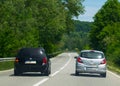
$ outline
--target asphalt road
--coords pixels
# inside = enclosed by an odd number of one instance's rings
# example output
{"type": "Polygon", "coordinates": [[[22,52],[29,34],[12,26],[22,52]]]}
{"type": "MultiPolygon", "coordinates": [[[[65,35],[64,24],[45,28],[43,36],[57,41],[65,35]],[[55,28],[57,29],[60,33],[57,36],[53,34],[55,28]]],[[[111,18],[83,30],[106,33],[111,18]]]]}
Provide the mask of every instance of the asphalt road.
{"type": "Polygon", "coordinates": [[[52,71],[50,72],[52,72],[50,76],[44,76],[39,73],[27,73],[20,76],[14,76],[13,73],[13,69],[7,71],[1,72],[0,73],[0,86],[120,86],[120,76],[117,75],[109,71],[107,71],[107,77],[105,78],[103,78],[96,74],[84,74],[77,76],[75,76],[75,61],[74,56],[78,55],[75,53],[63,53],[61,54],[56,58],[52,58],[51,61],[52,65],[51,63],[52,70],[51,68],[52,71]]]}

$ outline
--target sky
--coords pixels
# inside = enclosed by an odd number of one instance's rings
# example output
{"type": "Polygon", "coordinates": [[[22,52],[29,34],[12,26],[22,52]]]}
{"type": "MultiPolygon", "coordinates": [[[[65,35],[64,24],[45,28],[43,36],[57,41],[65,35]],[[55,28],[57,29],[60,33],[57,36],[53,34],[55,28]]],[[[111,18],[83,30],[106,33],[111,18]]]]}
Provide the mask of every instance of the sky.
{"type": "Polygon", "coordinates": [[[83,21],[87,21],[92,22],[93,20],[94,15],[97,13],[100,8],[104,5],[107,0],[85,0],[83,3],[84,8],[85,6],[85,10],[84,14],[79,16],[77,20],[83,21]]]}

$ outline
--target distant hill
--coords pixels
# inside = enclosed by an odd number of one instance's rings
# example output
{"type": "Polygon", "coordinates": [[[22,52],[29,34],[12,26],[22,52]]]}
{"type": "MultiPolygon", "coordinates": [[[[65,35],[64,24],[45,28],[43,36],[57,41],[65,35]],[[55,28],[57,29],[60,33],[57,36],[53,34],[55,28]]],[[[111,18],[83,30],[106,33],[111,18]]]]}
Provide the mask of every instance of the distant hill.
{"type": "Polygon", "coordinates": [[[65,34],[63,37],[62,42],[61,40],[62,43],[60,44],[63,44],[62,49],[73,50],[71,51],[76,50],[89,49],[89,32],[91,29],[92,22],[88,22],[78,21],[79,20],[75,21],[77,20],[74,21],[75,27],[74,31],[72,31],[68,34],[65,34]]]}
{"type": "Polygon", "coordinates": [[[74,29],[78,32],[82,31],[83,32],[89,32],[91,29],[92,22],[88,22],[75,20],[74,22],[75,24],[75,28],[77,29],[74,29]]]}

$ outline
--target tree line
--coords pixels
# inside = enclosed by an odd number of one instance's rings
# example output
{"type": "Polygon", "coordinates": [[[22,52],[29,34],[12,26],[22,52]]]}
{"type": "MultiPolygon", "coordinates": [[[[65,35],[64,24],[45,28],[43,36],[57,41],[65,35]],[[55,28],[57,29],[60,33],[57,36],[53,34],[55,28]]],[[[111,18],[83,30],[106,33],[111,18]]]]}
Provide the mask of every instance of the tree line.
{"type": "Polygon", "coordinates": [[[120,52],[120,4],[119,0],[107,0],[105,4],[102,7],[96,14],[94,17],[94,20],[91,31],[90,32],[90,44],[93,49],[101,50],[105,52],[107,58],[110,63],[114,65],[120,66],[120,54],[119,56],[120,52]]]}
{"type": "Polygon", "coordinates": [[[16,51],[23,47],[44,47],[46,51],[46,52],[51,53],[59,49],[59,43],[64,33],[68,33],[73,30],[73,16],[77,16],[76,17],[84,12],[84,8],[82,4],[82,2],[85,0],[0,0],[0,57],[4,57],[11,56],[15,55],[16,51]]]}

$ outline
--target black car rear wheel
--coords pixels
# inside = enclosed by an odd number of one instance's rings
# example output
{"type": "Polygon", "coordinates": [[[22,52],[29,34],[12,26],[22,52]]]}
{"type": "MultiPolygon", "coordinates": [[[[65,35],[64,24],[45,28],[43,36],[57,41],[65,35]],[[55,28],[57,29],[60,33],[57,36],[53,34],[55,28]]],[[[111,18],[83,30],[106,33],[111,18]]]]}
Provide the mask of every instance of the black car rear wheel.
{"type": "Polygon", "coordinates": [[[51,75],[51,67],[50,66],[45,70],[44,74],[45,76],[49,76],[50,73],[51,75]]]}
{"type": "Polygon", "coordinates": [[[16,69],[14,69],[14,75],[16,76],[21,74],[22,72],[20,70],[16,69]]]}

